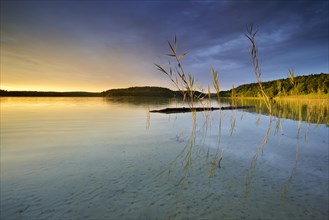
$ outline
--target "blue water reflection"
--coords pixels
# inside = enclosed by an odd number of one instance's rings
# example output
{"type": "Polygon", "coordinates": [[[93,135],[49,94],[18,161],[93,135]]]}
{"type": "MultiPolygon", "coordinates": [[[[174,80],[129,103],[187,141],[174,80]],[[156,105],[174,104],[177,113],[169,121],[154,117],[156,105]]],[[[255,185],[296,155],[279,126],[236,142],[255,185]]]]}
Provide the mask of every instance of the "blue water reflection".
{"type": "Polygon", "coordinates": [[[254,112],[232,110],[219,112],[197,113],[195,124],[190,113],[169,115],[157,114],[149,114],[147,110],[168,107],[182,106],[179,100],[112,100],[100,98],[1,98],[1,219],[63,219],[67,218],[82,219],[147,219],[166,218],[221,219],[226,218],[271,219],[328,219],[328,148],[327,105],[322,111],[320,105],[313,106],[312,115],[322,115],[322,119],[315,121],[309,116],[309,120],[290,117],[290,113],[273,114],[272,118],[258,107],[254,112]],[[266,144],[259,150],[260,145],[270,127],[271,131],[266,144]],[[218,167],[218,158],[222,155],[221,168],[218,167]],[[216,155],[219,139],[221,147],[216,155]],[[257,161],[253,160],[258,151],[257,161]],[[216,167],[212,166],[215,157],[216,167]],[[219,123],[221,117],[221,128],[219,123]]]}

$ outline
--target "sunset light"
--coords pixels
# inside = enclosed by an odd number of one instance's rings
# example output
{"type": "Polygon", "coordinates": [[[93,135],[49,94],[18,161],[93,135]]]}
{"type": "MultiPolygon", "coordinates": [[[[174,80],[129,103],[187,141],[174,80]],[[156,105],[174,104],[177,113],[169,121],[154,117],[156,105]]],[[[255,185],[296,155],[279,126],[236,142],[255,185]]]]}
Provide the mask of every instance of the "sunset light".
{"type": "Polygon", "coordinates": [[[0,0],[1,7],[0,58],[0,219],[53,220],[200,220],[255,220],[328,220],[329,202],[329,0],[0,0]]]}
{"type": "Polygon", "coordinates": [[[288,68],[294,68],[297,75],[328,72],[328,40],[327,20],[328,14],[326,1],[304,2],[298,4],[294,1],[283,2],[279,1],[261,2],[254,3],[246,1],[190,2],[143,1],[137,2],[59,1],[1,1],[1,89],[49,90],[68,91],[74,90],[95,91],[103,91],[111,88],[148,85],[169,87],[170,85],[162,75],[157,73],[153,63],[166,63],[164,54],[169,53],[165,43],[176,35],[179,43],[179,51],[191,51],[184,61],[190,74],[196,77],[201,85],[205,86],[211,82],[210,67],[218,69],[222,88],[230,89],[233,84],[238,85],[255,81],[251,76],[250,60],[248,56],[248,42],[244,35],[245,27],[248,23],[254,23],[259,30],[258,34],[264,72],[263,80],[269,80],[286,77],[288,68]]]}

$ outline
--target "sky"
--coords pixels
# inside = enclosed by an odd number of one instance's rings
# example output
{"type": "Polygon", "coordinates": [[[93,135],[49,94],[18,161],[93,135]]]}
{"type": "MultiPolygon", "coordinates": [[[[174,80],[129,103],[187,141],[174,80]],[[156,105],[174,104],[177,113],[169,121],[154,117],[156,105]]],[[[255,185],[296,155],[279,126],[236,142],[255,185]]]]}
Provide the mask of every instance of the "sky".
{"type": "Polygon", "coordinates": [[[242,84],[256,82],[250,58],[250,44],[245,36],[247,24],[253,24],[257,29],[256,40],[263,73],[261,80],[265,81],[288,77],[288,70],[293,69],[296,75],[328,73],[328,38],[328,16],[329,8],[327,0],[260,0],[196,1],[163,1],[159,0],[151,1],[85,1],[70,0],[34,1],[1,1],[1,89],[10,90],[57,91],[82,91],[99,92],[114,88],[137,86],[157,86],[173,88],[168,77],[156,69],[154,63],[167,66],[169,62],[174,66],[174,61],[166,55],[171,51],[167,43],[177,37],[178,53],[190,52],[181,60],[185,72],[193,76],[200,87],[204,88],[212,84],[210,72],[211,67],[219,71],[219,84],[222,90],[227,90],[242,84]]]}

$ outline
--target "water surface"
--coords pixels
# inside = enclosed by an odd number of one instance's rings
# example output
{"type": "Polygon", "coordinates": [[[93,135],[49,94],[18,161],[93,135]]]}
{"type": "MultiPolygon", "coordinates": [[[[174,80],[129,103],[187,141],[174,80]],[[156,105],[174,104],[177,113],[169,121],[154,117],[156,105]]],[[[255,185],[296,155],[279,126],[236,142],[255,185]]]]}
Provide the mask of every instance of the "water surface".
{"type": "MultiPolygon", "coordinates": [[[[258,102],[256,110],[251,111],[229,110],[206,113],[198,112],[194,123],[191,113],[167,115],[163,114],[149,114],[148,110],[182,105],[179,101],[164,99],[155,100],[144,99],[64,98],[7,98],[1,97],[1,219],[201,219],[258,219],[328,219],[328,104],[297,103],[276,105],[276,112],[271,117],[258,102]],[[217,163],[221,155],[222,159],[219,168],[217,163]]],[[[221,104],[229,105],[228,101],[221,104]]]]}

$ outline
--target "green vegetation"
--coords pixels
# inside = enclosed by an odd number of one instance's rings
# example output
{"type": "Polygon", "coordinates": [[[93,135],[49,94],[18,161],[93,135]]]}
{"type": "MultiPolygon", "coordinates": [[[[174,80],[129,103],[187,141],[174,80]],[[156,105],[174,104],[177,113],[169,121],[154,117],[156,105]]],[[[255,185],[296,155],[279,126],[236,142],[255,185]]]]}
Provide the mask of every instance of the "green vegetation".
{"type": "MultiPolygon", "coordinates": [[[[265,93],[271,98],[278,97],[294,97],[317,98],[324,98],[329,96],[329,73],[322,73],[315,75],[313,74],[305,76],[294,76],[293,78],[289,76],[289,78],[265,82],[261,83],[265,93]]],[[[246,84],[239,86],[233,90],[226,91],[221,93],[221,97],[231,97],[231,94],[234,93],[234,97],[261,97],[260,91],[258,83],[253,83],[249,84],[246,84]]]]}
{"type": "MultiPolygon", "coordinates": [[[[188,53],[177,53],[177,42],[175,37],[174,43],[168,42],[171,52],[166,55],[175,60],[166,67],[155,64],[158,70],[167,76],[175,87],[183,96],[183,101],[188,98],[187,102],[192,113],[192,124],[191,133],[184,148],[178,155],[169,165],[170,166],[158,175],[161,176],[165,173],[170,174],[170,171],[181,164],[183,175],[177,184],[179,185],[186,181],[192,169],[192,163],[201,162],[193,158],[200,158],[200,153],[205,155],[205,163],[209,166],[208,175],[209,179],[214,176],[217,165],[220,169],[223,157],[224,149],[221,145],[221,133],[222,115],[220,110],[219,112],[218,129],[216,150],[209,162],[209,154],[210,148],[206,144],[207,133],[213,122],[208,119],[212,117],[204,113],[205,122],[202,126],[203,133],[200,146],[196,142],[197,119],[193,102],[197,102],[208,109],[213,109],[212,104],[213,99],[217,98],[217,105],[220,106],[221,98],[227,97],[233,106],[241,106],[240,103],[245,101],[244,97],[252,97],[251,101],[257,102],[257,110],[251,109],[249,110],[261,114],[269,115],[269,123],[263,138],[260,143],[253,157],[246,177],[244,199],[248,198],[252,188],[253,182],[253,178],[257,173],[257,161],[267,144],[273,129],[272,124],[275,123],[275,129],[274,134],[280,131],[283,134],[282,122],[284,118],[291,118],[298,121],[296,144],[296,152],[294,162],[287,182],[282,188],[282,195],[285,196],[293,180],[298,161],[299,147],[298,142],[300,135],[302,120],[307,121],[307,130],[310,126],[310,123],[324,123],[328,124],[327,111],[328,113],[328,104],[327,100],[322,101],[321,105],[316,105],[313,99],[310,105],[297,102],[291,103],[279,99],[288,97],[293,98],[304,96],[308,98],[320,98],[324,99],[329,98],[329,74],[322,73],[317,75],[301,76],[296,77],[293,69],[288,71],[288,78],[265,82],[262,81],[262,69],[260,65],[255,39],[257,31],[253,30],[253,25],[248,25],[246,35],[250,42],[251,46],[250,51],[253,69],[253,71],[258,82],[239,86],[228,91],[220,91],[218,79],[218,72],[211,68],[211,74],[213,81],[213,88],[216,93],[210,93],[210,86],[208,86],[208,93],[201,96],[195,96],[197,87],[204,93],[205,90],[197,86],[192,75],[188,73],[185,73],[180,60],[188,53]]],[[[236,123],[236,116],[234,111],[231,117],[231,122],[230,135],[233,134],[236,123]]],[[[305,141],[307,138],[307,131],[304,136],[305,141]]],[[[260,123],[260,115],[257,122],[260,123]]],[[[168,109],[163,109],[167,112],[168,109]]]]}
{"type": "MultiPolygon", "coordinates": [[[[291,119],[297,121],[301,120],[308,123],[319,124],[324,124],[329,125],[329,100],[319,100],[317,101],[305,99],[301,99],[297,101],[290,101],[284,99],[272,100],[272,115],[278,118],[283,119],[291,119]]],[[[227,102],[231,105],[236,106],[241,106],[246,105],[255,106],[255,108],[246,109],[243,111],[249,112],[256,113],[260,115],[270,115],[266,105],[265,106],[261,99],[240,99],[222,98],[223,102],[227,102]]]]}
{"type": "Polygon", "coordinates": [[[160,87],[129,87],[131,88],[117,89],[113,89],[102,92],[101,95],[106,97],[110,97],[129,96],[148,97],[165,97],[170,98],[179,97],[181,93],[173,91],[169,89],[160,87]]]}
{"type": "MultiPolygon", "coordinates": [[[[267,95],[271,98],[307,98],[311,99],[322,98],[322,99],[329,98],[329,73],[322,73],[320,74],[314,74],[303,76],[289,76],[288,78],[265,82],[261,82],[262,87],[267,95]]],[[[124,97],[128,96],[135,97],[149,97],[172,98],[189,98],[190,94],[187,94],[188,89],[180,88],[180,90],[176,91],[161,87],[129,87],[131,88],[115,89],[108,90],[100,93],[82,92],[51,92],[29,91],[12,91],[0,90],[0,96],[25,97],[124,97]]],[[[220,97],[262,97],[259,86],[259,82],[255,83],[241,85],[226,91],[219,91],[219,87],[215,82],[214,87],[217,93],[210,94],[212,98],[218,98],[218,93],[220,97]]],[[[189,90],[194,97],[203,98],[209,95],[195,90],[195,88],[189,90]]],[[[214,74],[214,80],[217,80],[214,74]]],[[[213,74],[217,73],[213,70],[213,74]]]]}

